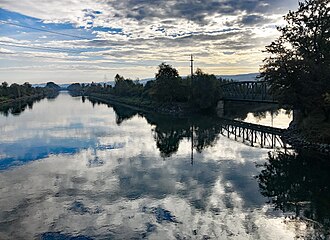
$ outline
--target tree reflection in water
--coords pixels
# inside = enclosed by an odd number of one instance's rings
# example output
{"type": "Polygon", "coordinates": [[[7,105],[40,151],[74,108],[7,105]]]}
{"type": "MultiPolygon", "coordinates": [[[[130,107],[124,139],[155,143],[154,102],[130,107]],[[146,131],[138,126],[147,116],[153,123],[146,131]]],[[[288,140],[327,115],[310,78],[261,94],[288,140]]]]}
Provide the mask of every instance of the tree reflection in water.
{"type": "MultiPolygon", "coordinates": [[[[113,108],[116,115],[116,122],[119,126],[123,122],[132,118],[136,115],[138,115],[145,118],[150,125],[154,126],[153,132],[156,145],[159,150],[162,157],[166,158],[177,152],[179,147],[180,142],[184,139],[191,140],[193,137],[193,143],[192,148],[198,152],[202,152],[203,149],[214,145],[218,138],[221,128],[221,124],[218,118],[210,116],[205,116],[195,115],[190,117],[178,118],[173,118],[173,116],[162,115],[156,113],[144,112],[136,109],[128,108],[124,106],[115,104],[108,104],[109,107],[113,108]]],[[[93,105],[102,103],[100,101],[90,98],[90,100],[93,105]]]]}
{"type": "MultiPolygon", "coordinates": [[[[25,100],[14,101],[9,103],[1,104],[0,107],[0,113],[4,115],[4,116],[15,115],[19,115],[27,109],[31,109],[33,108],[33,104],[40,101],[44,98],[43,96],[40,96],[36,97],[32,97],[23,99],[25,100]]],[[[45,97],[49,100],[54,99],[60,94],[58,92],[54,92],[56,93],[49,94],[45,97]]]]}
{"type": "Polygon", "coordinates": [[[30,100],[31,101],[19,101],[8,104],[1,105],[0,108],[0,112],[5,116],[9,116],[10,114],[14,115],[18,115],[25,111],[26,108],[32,109],[34,101],[30,100]]]}
{"type": "Polygon", "coordinates": [[[179,147],[180,142],[184,139],[191,140],[193,134],[193,148],[200,153],[205,148],[213,145],[216,141],[220,132],[220,124],[213,117],[197,116],[182,118],[174,118],[171,116],[167,116],[158,114],[141,112],[123,107],[112,106],[116,114],[117,124],[129,119],[137,114],[145,118],[150,125],[154,126],[153,132],[156,145],[160,152],[162,157],[166,158],[177,152],[179,147]]]}
{"type": "MultiPolygon", "coordinates": [[[[307,239],[323,239],[329,237],[330,223],[330,177],[328,173],[330,172],[330,163],[326,157],[309,152],[300,150],[295,153],[290,153],[278,152],[275,154],[269,153],[268,162],[263,165],[264,168],[257,177],[259,184],[261,194],[269,198],[269,203],[274,204],[275,208],[281,210],[286,213],[291,213],[291,221],[304,222],[309,229],[307,239]]],[[[147,113],[120,106],[112,106],[117,116],[117,124],[120,124],[138,114],[146,119],[148,123],[154,126],[154,139],[162,157],[169,157],[178,151],[179,145],[183,139],[192,140],[192,149],[198,152],[202,152],[202,150],[215,144],[219,137],[221,130],[223,124],[220,119],[209,116],[195,116],[183,118],[175,118],[158,114],[147,113]]]]}
{"type": "Polygon", "coordinates": [[[295,153],[287,153],[281,152],[273,153],[269,153],[268,161],[263,166],[264,168],[257,177],[259,184],[261,194],[269,198],[269,203],[274,204],[275,208],[281,210],[286,213],[291,213],[291,220],[305,223],[309,231],[309,235],[304,237],[308,239],[328,239],[330,235],[330,164],[328,156],[324,156],[304,150],[300,150],[295,153]]]}

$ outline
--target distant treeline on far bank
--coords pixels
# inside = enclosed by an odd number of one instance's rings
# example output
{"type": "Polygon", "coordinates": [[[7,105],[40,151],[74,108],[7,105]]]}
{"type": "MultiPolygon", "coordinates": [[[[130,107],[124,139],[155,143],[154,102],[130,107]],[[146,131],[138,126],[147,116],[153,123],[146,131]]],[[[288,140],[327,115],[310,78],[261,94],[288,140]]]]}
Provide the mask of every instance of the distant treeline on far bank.
{"type": "Polygon", "coordinates": [[[27,82],[21,85],[14,83],[10,85],[7,82],[3,82],[0,86],[0,104],[3,103],[9,103],[13,101],[24,100],[22,99],[31,98],[42,98],[55,93],[59,91],[60,87],[59,86],[52,82],[48,82],[45,87],[33,87],[31,84],[27,82]]]}

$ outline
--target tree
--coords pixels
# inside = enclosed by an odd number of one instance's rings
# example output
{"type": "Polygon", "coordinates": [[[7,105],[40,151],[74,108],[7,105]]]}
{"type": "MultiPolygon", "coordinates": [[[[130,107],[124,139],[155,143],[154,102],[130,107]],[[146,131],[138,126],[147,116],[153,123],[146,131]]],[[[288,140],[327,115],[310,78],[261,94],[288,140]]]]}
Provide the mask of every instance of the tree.
{"type": "Polygon", "coordinates": [[[2,84],[2,88],[6,89],[8,87],[8,83],[7,82],[3,82],[2,84]]]}
{"type": "Polygon", "coordinates": [[[118,74],[117,73],[114,79],[116,84],[117,83],[121,81],[125,80],[123,76],[121,76],[118,74]]]}
{"type": "Polygon", "coordinates": [[[330,93],[330,6],[327,0],[307,0],[299,5],[299,9],[295,12],[289,12],[284,18],[287,22],[286,26],[277,28],[281,34],[279,38],[266,47],[266,52],[272,54],[264,60],[264,64],[261,69],[261,77],[270,82],[271,90],[280,102],[290,104],[296,108],[300,109],[306,116],[316,110],[322,110],[328,120],[330,111],[325,97],[330,93]]]}
{"type": "Polygon", "coordinates": [[[21,97],[21,92],[20,85],[19,85],[15,83],[14,83],[10,85],[9,89],[9,93],[12,99],[13,98],[15,99],[21,97]]]}
{"type": "Polygon", "coordinates": [[[165,63],[163,63],[159,65],[158,73],[156,73],[156,83],[154,87],[155,87],[155,97],[156,97],[158,101],[166,102],[179,101],[183,100],[184,91],[182,83],[182,80],[177,70],[170,65],[165,63]]]}
{"type": "Polygon", "coordinates": [[[143,89],[143,85],[138,82],[139,81],[134,81],[130,79],[126,79],[118,74],[116,74],[115,79],[114,93],[119,96],[127,96],[134,97],[132,96],[139,97],[142,93],[143,89]]]}
{"type": "Polygon", "coordinates": [[[209,109],[215,106],[216,105],[220,95],[219,91],[219,87],[220,81],[218,81],[214,75],[210,75],[203,72],[202,71],[202,70],[198,68],[195,73],[192,83],[192,95],[191,100],[193,104],[194,104],[199,108],[204,110],[205,109],[209,109]]]}
{"type": "Polygon", "coordinates": [[[78,93],[82,93],[84,88],[85,87],[78,83],[72,83],[74,84],[70,84],[67,88],[70,92],[78,93]]]}

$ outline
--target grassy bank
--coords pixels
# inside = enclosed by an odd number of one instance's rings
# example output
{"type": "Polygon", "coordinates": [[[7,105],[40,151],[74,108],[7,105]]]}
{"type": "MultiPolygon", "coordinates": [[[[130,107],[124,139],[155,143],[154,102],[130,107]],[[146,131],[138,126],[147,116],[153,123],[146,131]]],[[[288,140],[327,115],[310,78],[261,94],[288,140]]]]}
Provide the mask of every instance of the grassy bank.
{"type": "Polygon", "coordinates": [[[0,97],[0,105],[8,104],[16,102],[29,100],[36,99],[46,96],[44,93],[41,93],[33,95],[28,95],[21,97],[12,99],[4,97],[0,97]]]}
{"type": "Polygon", "coordinates": [[[163,114],[176,115],[182,116],[191,113],[196,112],[194,108],[192,108],[189,104],[185,103],[179,103],[175,102],[169,103],[161,103],[137,97],[121,97],[109,94],[92,93],[88,95],[93,99],[98,100],[103,102],[120,104],[129,107],[148,112],[155,112],[163,114]]]}

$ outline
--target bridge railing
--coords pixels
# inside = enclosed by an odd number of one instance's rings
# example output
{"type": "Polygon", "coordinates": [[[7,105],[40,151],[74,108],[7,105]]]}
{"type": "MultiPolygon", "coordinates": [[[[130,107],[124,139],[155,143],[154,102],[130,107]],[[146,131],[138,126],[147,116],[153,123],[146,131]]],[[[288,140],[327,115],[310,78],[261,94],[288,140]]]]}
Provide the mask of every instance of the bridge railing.
{"type": "Polygon", "coordinates": [[[221,85],[222,92],[222,96],[224,100],[254,101],[275,102],[276,102],[273,96],[270,92],[270,86],[269,86],[267,81],[243,81],[239,82],[232,82],[221,85]]]}
{"type": "Polygon", "coordinates": [[[285,131],[284,129],[277,128],[242,122],[233,120],[221,119],[221,128],[220,132],[222,135],[239,142],[242,142],[251,146],[258,146],[262,148],[268,148],[272,149],[279,148],[289,148],[284,138],[282,137],[285,131]]]}

